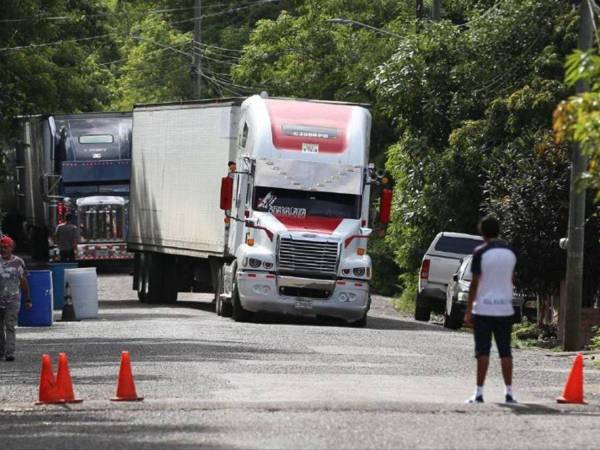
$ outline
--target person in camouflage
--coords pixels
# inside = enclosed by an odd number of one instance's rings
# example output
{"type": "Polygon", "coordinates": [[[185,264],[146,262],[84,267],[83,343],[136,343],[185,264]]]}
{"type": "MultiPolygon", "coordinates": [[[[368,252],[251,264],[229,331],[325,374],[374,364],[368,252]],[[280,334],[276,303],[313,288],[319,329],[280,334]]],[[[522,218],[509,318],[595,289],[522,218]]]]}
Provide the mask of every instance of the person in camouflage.
{"type": "Polygon", "coordinates": [[[0,240],[0,353],[0,357],[4,356],[6,361],[14,361],[15,345],[16,341],[15,334],[15,329],[21,302],[21,290],[25,301],[25,307],[30,309],[32,304],[28,282],[26,277],[27,273],[25,264],[23,260],[13,254],[14,246],[14,242],[10,237],[5,235],[0,240]]]}

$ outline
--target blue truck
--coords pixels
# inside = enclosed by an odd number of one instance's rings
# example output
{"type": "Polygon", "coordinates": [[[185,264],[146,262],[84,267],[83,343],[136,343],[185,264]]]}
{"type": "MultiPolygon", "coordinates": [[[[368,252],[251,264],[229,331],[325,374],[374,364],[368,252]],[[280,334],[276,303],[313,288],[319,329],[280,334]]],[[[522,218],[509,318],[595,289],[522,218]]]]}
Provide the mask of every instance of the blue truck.
{"type": "Polygon", "coordinates": [[[132,255],[126,251],[125,238],[127,233],[131,154],[132,113],[108,112],[41,116],[26,116],[17,119],[17,134],[4,152],[14,171],[8,189],[14,191],[14,202],[3,202],[2,208],[4,212],[3,231],[16,237],[18,246],[29,251],[36,260],[56,259],[58,255],[52,240],[56,225],[64,221],[67,213],[72,213],[81,232],[81,240],[78,246],[77,259],[83,261],[131,259],[132,255]]]}

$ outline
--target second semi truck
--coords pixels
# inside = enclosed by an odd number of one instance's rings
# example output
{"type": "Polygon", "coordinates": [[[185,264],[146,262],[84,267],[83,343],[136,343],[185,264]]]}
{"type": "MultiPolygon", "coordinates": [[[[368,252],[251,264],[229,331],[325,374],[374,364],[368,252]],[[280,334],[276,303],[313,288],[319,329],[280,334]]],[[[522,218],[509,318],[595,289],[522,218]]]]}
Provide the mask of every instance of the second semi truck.
{"type": "MultiPolygon", "coordinates": [[[[243,101],[238,99],[181,104],[149,105],[134,108],[131,202],[131,220],[127,247],[136,254],[134,284],[141,302],[175,302],[178,291],[214,291],[217,313],[242,321],[257,312],[334,317],[359,326],[365,325],[370,303],[371,260],[367,253],[370,195],[376,177],[369,161],[370,112],[361,105],[253,96],[243,101]]],[[[381,222],[387,222],[391,205],[391,191],[383,188],[380,204],[381,222]]]]}

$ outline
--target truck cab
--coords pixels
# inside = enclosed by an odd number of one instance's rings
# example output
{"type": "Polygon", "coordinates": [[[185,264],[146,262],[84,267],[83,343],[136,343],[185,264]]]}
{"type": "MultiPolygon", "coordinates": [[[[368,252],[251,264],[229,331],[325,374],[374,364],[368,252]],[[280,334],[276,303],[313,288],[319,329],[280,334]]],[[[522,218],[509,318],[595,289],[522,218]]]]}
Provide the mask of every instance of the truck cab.
{"type": "MultiPolygon", "coordinates": [[[[226,314],[230,308],[235,320],[245,320],[251,312],[270,312],[294,315],[334,317],[356,325],[364,325],[370,305],[371,258],[367,253],[367,242],[372,230],[367,228],[371,190],[375,180],[368,159],[371,116],[366,108],[356,105],[327,102],[274,99],[253,96],[243,103],[239,125],[237,170],[223,179],[221,208],[225,210],[228,223],[228,248],[236,257],[224,270],[224,291],[218,300],[217,311],[226,314]]],[[[389,210],[390,195],[383,208],[389,210]]]]}

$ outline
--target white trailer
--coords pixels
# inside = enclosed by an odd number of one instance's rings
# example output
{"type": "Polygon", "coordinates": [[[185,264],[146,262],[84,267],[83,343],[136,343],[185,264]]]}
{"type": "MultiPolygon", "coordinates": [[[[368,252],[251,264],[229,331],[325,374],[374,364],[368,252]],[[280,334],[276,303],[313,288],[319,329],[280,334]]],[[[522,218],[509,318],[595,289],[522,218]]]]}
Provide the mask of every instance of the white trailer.
{"type": "Polygon", "coordinates": [[[132,154],[132,168],[128,249],[136,253],[134,284],[140,301],[152,303],[162,302],[169,303],[176,301],[177,291],[212,291],[216,267],[221,265],[227,256],[223,215],[219,208],[221,178],[226,174],[228,161],[235,159],[237,129],[241,100],[197,102],[178,104],[136,106],[133,113],[132,154]]]}

